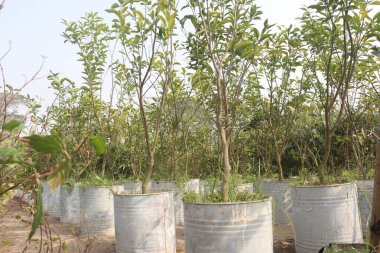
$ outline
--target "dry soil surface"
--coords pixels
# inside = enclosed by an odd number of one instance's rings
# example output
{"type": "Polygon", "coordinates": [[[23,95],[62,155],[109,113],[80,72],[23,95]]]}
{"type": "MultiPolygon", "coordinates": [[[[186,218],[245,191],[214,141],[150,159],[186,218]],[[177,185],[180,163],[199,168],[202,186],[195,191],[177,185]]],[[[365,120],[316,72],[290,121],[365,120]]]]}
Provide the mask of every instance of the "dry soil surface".
{"type": "MultiPolygon", "coordinates": [[[[107,237],[95,236],[87,237],[79,236],[79,229],[78,225],[61,224],[57,218],[50,216],[44,216],[41,228],[37,230],[36,234],[30,242],[26,241],[32,222],[32,218],[30,210],[26,205],[22,205],[18,199],[14,198],[9,202],[4,210],[0,214],[0,253],[15,253],[26,252],[30,253],[45,252],[59,252],[82,253],[86,252],[91,253],[115,253],[115,242],[113,237],[107,237]]],[[[274,253],[291,253],[295,252],[294,247],[294,235],[292,227],[274,226],[274,253]]],[[[177,245],[177,252],[184,253],[184,231],[182,227],[176,227],[177,245]]]]}

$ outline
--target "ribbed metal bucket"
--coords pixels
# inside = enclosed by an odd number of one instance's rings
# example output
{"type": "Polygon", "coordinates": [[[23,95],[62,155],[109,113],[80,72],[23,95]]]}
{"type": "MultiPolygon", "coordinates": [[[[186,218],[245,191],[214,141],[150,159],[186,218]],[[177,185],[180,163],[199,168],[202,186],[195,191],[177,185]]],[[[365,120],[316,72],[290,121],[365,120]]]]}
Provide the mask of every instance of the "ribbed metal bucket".
{"type": "Polygon", "coordinates": [[[273,213],[274,223],[280,225],[286,225],[290,223],[291,209],[291,203],[289,193],[290,188],[289,187],[290,185],[288,181],[283,181],[279,182],[262,180],[259,184],[259,191],[264,195],[268,195],[273,197],[273,213]]]}
{"type": "Polygon", "coordinates": [[[173,192],[157,192],[159,193],[145,194],[121,195],[114,195],[115,225],[116,251],[118,253],[140,252],[159,253],[176,253],[176,248],[175,225],[174,211],[173,192]]]}
{"type": "MultiPolygon", "coordinates": [[[[177,189],[175,190],[174,191],[174,199],[175,217],[176,225],[179,226],[183,226],[184,224],[184,208],[182,198],[182,194],[177,189]]],[[[188,181],[187,181],[184,186],[184,191],[187,192],[194,192],[199,194],[200,190],[200,180],[198,179],[192,179],[188,181]]]]}
{"type": "Polygon", "coordinates": [[[185,253],[219,253],[223,252],[228,253],[249,253],[256,252],[269,253],[273,252],[272,214],[272,209],[271,198],[260,201],[232,203],[204,204],[184,203],[185,217],[185,253]]]}
{"type": "Polygon", "coordinates": [[[255,192],[259,192],[260,190],[260,182],[262,181],[254,181],[253,184],[253,191],[255,192]]]}
{"type": "Polygon", "coordinates": [[[60,221],[63,223],[79,224],[80,222],[80,211],[79,194],[79,190],[80,184],[76,182],[71,190],[70,187],[64,186],[61,187],[60,196],[60,221]]]}
{"type": "Polygon", "coordinates": [[[53,216],[58,217],[60,216],[60,187],[59,185],[56,189],[52,189],[50,186],[50,192],[47,203],[47,212],[48,214],[53,216]]]}
{"type": "Polygon", "coordinates": [[[178,226],[183,226],[184,222],[183,209],[183,204],[181,195],[178,188],[175,184],[174,182],[166,181],[152,181],[151,188],[152,191],[173,191],[174,200],[175,220],[175,224],[178,226]]]}
{"type": "Polygon", "coordinates": [[[81,235],[106,235],[113,236],[115,231],[114,228],[114,210],[113,195],[110,189],[105,187],[88,187],[84,188],[80,188],[79,192],[80,194],[80,231],[81,235]]]}
{"type": "Polygon", "coordinates": [[[368,235],[369,231],[371,215],[373,197],[374,181],[372,180],[361,180],[357,182],[358,200],[360,216],[361,220],[361,225],[363,234],[368,235]]]}
{"type": "Polygon", "coordinates": [[[188,192],[194,192],[199,194],[200,192],[200,190],[201,186],[200,188],[201,183],[200,179],[191,179],[185,183],[185,191],[188,192]]]}
{"type": "Polygon", "coordinates": [[[253,183],[246,183],[242,184],[238,184],[236,187],[236,191],[239,192],[246,192],[253,193],[253,183]]]}
{"type": "Polygon", "coordinates": [[[151,190],[154,191],[178,191],[178,189],[174,182],[170,181],[151,181],[151,190]]]}
{"type": "Polygon", "coordinates": [[[43,191],[42,192],[42,205],[44,214],[46,212],[47,212],[48,203],[49,199],[51,196],[51,192],[50,187],[46,181],[43,181],[42,184],[43,191]]]}
{"type": "Polygon", "coordinates": [[[202,185],[203,191],[202,189],[201,193],[206,195],[213,191],[221,191],[221,186],[222,182],[220,181],[215,182],[207,180],[202,180],[202,185]]]}
{"type": "Polygon", "coordinates": [[[362,234],[360,225],[359,214],[357,199],[357,191],[355,182],[347,184],[322,186],[298,186],[300,187],[291,186],[292,210],[294,221],[296,253],[315,253],[324,246],[332,242],[341,243],[362,243],[362,234]]]}
{"type": "MultiPolygon", "coordinates": [[[[140,181],[128,181],[126,182],[125,182],[124,186],[124,190],[129,193],[137,193],[142,191],[142,182],[140,181]]],[[[150,184],[148,184],[148,185],[150,189],[150,184]]]]}

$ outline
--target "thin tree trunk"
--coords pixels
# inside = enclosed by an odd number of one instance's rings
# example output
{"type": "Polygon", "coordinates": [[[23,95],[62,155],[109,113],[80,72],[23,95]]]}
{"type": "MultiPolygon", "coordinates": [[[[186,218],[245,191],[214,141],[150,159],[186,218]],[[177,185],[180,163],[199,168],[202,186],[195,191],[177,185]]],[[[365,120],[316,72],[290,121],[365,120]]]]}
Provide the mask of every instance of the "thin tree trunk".
{"type": "Polygon", "coordinates": [[[282,159],[281,156],[278,150],[277,142],[275,140],[275,149],[277,165],[278,175],[278,180],[281,181],[284,179],[283,176],[282,161],[281,163],[282,159]]]}
{"type": "Polygon", "coordinates": [[[360,174],[364,180],[367,176],[366,175],[362,161],[359,157],[358,154],[357,150],[355,146],[355,144],[352,140],[351,146],[354,159],[355,159],[356,165],[358,168],[358,174],[360,174]]]}
{"type": "Polygon", "coordinates": [[[224,172],[223,176],[222,193],[223,200],[224,202],[228,202],[229,198],[228,185],[231,171],[231,167],[229,161],[229,147],[227,141],[225,128],[218,123],[218,125],[220,137],[222,141],[223,163],[223,168],[224,172]]]}
{"type": "Polygon", "coordinates": [[[229,182],[231,170],[231,166],[229,160],[229,148],[226,131],[225,124],[225,117],[227,117],[226,112],[223,108],[223,101],[227,102],[223,96],[221,78],[221,71],[220,67],[217,71],[216,80],[218,96],[218,104],[216,121],[219,134],[222,146],[222,160],[223,168],[224,174],[223,172],[222,193],[223,201],[228,203],[229,199],[229,182]]]}
{"type": "Polygon", "coordinates": [[[188,168],[189,160],[189,156],[188,152],[189,154],[187,139],[187,135],[188,137],[187,133],[183,132],[184,144],[185,160],[185,172],[187,176],[188,174],[188,168]]]}
{"type": "Polygon", "coordinates": [[[175,129],[172,137],[172,149],[171,162],[170,175],[170,179],[173,180],[174,180],[175,176],[177,172],[178,167],[177,144],[178,133],[178,129],[175,129]]]}
{"type": "Polygon", "coordinates": [[[366,175],[363,164],[362,160],[359,156],[358,150],[355,145],[354,135],[358,133],[357,132],[353,123],[352,117],[350,113],[349,114],[349,109],[347,109],[347,113],[349,120],[349,129],[350,143],[352,151],[353,156],[355,160],[356,165],[358,168],[358,174],[360,174],[364,180],[365,178],[366,180],[366,175]]]}
{"type": "Polygon", "coordinates": [[[154,164],[154,154],[151,152],[149,152],[149,160],[147,173],[146,178],[143,182],[142,188],[142,192],[145,193],[147,193],[149,181],[150,181],[152,175],[154,164]]]}
{"type": "MultiPolygon", "coordinates": [[[[275,155],[277,166],[278,176],[278,180],[281,181],[283,180],[283,171],[281,161],[282,160],[281,157],[279,150],[279,149],[276,137],[275,131],[273,127],[271,118],[269,118],[268,121],[272,136],[273,140],[273,142],[275,150],[275,155]]],[[[272,117],[271,115],[270,117],[272,117]]]]}
{"type": "Polygon", "coordinates": [[[140,112],[144,129],[145,138],[146,144],[146,148],[148,156],[149,161],[148,166],[147,173],[142,185],[142,192],[144,195],[147,191],[148,189],[148,184],[151,177],[154,165],[154,153],[152,150],[150,140],[147,120],[144,107],[143,92],[142,86],[140,86],[139,101],[140,112]]]}
{"type": "Polygon", "coordinates": [[[331,147],[331,139],[330,130],[328,129],[326,129],[325,139],[324,144],[325,142],[325,150],[323,155],[322,160],[320,164],[317,168],[317,171],[320,183],[323,185],[327,183],[326,182],[325,173],[327,172],[327,168],[328,160],[330,155],[331,147]]]}

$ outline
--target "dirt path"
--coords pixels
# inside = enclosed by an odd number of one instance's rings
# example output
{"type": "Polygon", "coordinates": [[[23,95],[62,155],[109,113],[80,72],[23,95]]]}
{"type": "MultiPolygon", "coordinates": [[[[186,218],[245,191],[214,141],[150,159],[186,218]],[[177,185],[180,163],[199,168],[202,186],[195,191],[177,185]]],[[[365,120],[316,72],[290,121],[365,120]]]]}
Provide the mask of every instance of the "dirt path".
{"type": "MultiPolygon", "coordinates": [[[[29,209],[21,205],[19,201],[15,198],[8,203],[5,209],[0,215],[0,253],[15,253],[26,252],[30,253],[45,252],[79,253],[83,252],[98,253],[115,253],[115,245],[114,238],[110,237],[87,237],[79,236],[79,225],[69,225],[60,223],[58,219],[50,216],[44,216],[43,224],[51,229],[51,236],[45,232],[47,229],[38,230],[30,243],[26,242],[32,220],[29,209]],[[50,244],[46,238],[51,237],[50,244]],[[65,251],[61,250],[65,247],[65,251]],[[48,248],[53,249],[48,251],[48,248]]],[[[274,253],[294,253],[293,230],[289,227],[282,227],[274,226],[274,253]]],[[[184,231],[182,227],[177,227],[176,231],[177,241],[177,252],[184,253],[184,231]]]]}

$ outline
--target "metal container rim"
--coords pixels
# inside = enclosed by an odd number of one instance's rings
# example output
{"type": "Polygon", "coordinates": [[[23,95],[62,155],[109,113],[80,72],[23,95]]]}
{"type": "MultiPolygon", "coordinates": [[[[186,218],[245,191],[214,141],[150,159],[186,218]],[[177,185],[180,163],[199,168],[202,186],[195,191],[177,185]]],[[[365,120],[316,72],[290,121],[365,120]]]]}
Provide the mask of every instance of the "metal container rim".
{"type": "Polygon", "coordinates": [[[131,197],[140,196],[161,195],[173,193],[173,191],[171,190],[161,190],[163,191],[152,192],[144,193],[146,194],[140,193],[132,193],[124,192],[118,193],[120,192],[114,192],[113,195],[119,197],[131,197]]]}
{"type": "Polygon", "coordinates": [[[292,180],[287,179],[283,179],[282,181],[270,179],[259,179],[261,180],[257,180],[256,182],[261,183],[261,182],[276,183],[284,183],[288,184],[292,182],[292,180]]]}
{"type": "Polygon", "coordinates": [[[82,189],[112,189],[112,187],[119,186],[124,186],[122,185],[103,186],[86,186],[80,185],[79,188],[82,189]]]}
{"type": "Polygon", "coordinates": [[[293,188],[300,188],[298,189],[305,188],[319,188],[317,189],[326,188],[331,188],[341,186],[347,186],[351,185],[355,186],[356,185],[356,181],[352,182],[339,184],[335,184],[321,185],[297,185],[291,184],[290,187],[293,188]]]}

